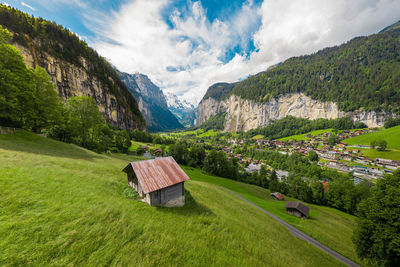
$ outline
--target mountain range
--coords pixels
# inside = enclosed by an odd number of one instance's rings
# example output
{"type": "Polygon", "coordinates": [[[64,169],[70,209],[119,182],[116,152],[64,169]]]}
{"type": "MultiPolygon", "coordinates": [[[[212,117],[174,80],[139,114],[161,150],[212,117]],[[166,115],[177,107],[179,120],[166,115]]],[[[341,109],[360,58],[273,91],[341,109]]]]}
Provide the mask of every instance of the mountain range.
{"type": "Polygon", "coordinates": [[[178,120],[175,116],[169,109],[166,98],[161,89],[154,84],[146,75],[138,73],[132,74],[124,73],[118,71],[121,79],[126,85],[131,93],[135,96],[139,104],[139,108],[143,115],[146,121],[146,126],[147,130],[152,132],[173,130],[183,128],[182,124],[178,120]]]}
{"type": "Polygon", "coordinates": [[[172,93],[165,93],[144,74],[130,74],[117,71],[108,62],[70,31],[52,22],[39,18],[34,18],[22,12],[0,4],[0,24],[13,34],[12,44],[23,54],[27,66],[33,67],[40,66],[46,69],[56,86],[58,92],[64,101],[73,96],[87,95],[93,98],[109,124],[122,129],[146,129],[151,132],[166,131],[201,125],[209,120],[222,124],[217,127],[226,131],[246,131],[267,125],[276,120],[289,116],[309,119],[350,117],[354,122],[362,122],[371,127],[381,127],[388,118],[397,117],[400,111],[400,22],[394,24],[373,35],[355,38],[341,45],[323,49],[314,54],[291,58],[240,82],[232,83],[218,83],[210,86],[197,108],[172,93]]]}
{"type": "Polygon", "coordinates": [[[185,100],[183,100],[179,99],[175,94],[167,92],[165,95],[167,102],[169,110],[176,116],[181,124],[185,127],[191,127],[194,125],[195,115],[195,106],[185,100]]]}
{"type": "Polygon", "coordinates": [[[370,127],[382,127],[388,117],[398,117],[400,110],[400,43],[400,22],[386,28],[379,33],[364,37],[357,37],[342,45],[323,49],[311,55],[290,58],[284,62],[237,83],[220,83],[210,86],[197,108],[195,125],[199,126],[209,120],[221,123],[218,127],[227,131],[246,131],[267,125],[276,120],[289,116],[311,119],[323,118],[328,119],[334,119],[342,117],[349,117],[355,122],[361,122],[370,127]]]}

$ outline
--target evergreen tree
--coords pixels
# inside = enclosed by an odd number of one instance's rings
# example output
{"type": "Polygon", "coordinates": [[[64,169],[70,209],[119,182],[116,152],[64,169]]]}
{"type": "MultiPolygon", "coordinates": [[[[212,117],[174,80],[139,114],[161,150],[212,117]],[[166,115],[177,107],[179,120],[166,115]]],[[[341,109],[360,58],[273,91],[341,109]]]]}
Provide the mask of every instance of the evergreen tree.
{"type": "Polygon", "coordinates": [[[270,176],[269,184],[269,188],[271,192],[278,192],[279,190],[279,183],[277,175],[275,170],[273,170],[270,176]]]}

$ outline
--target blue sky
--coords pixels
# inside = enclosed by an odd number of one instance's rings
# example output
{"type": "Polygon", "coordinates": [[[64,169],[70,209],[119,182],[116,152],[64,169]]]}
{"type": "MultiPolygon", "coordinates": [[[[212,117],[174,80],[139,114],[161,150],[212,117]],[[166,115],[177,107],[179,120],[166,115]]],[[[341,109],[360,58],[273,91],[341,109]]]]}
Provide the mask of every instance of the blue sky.
{"type": "Polygon", "coordinates": [[[122,71],[131,73],[140,72],[147,75],[165,91],[171,92],[195,104],[200,101],[209,86],[219,81],[234,82],[264,70],[270,66],[293,56],[308,54],[328,46],[337,45],[357,36],[371,34],[399,20],[400,0],[295,0],[165,0],[100,0],[96,1],[90,0],[0,0],[5,3],[35,16],[55,21],[74,32],[122,71]]]}

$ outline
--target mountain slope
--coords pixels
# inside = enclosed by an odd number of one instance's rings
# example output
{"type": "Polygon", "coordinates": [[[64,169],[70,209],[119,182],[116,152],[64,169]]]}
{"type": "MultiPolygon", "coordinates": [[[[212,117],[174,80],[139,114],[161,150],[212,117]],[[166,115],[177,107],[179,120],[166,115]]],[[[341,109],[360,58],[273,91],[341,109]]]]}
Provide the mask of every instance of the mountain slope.
{"type": "Polygon", "coordinates": [[[13,35],[13,44],[21,53],[24,57],[28,67],[34,67],[38,65],[46,69],[55,84],[60,95],[65,101],[72,96],[83,95],[91,96],[96,102],[100,110],[111,125],[130,130],[138,128],[143,130],[145,122],[139,110],[137,102],[119,78],[118,75],[109,63],[75,35],[61,26],[49,21],[32,17],[27,14],[17,10],[0,4],[0,25],[8,29],[13,35]]]}
{"type": "Polygon", "coordinates": [[[195,115],[195,107],[190,103],[184,100],[180,100],[177,96],[171,93],[166,93],[165,96],[167,101],[168,107],[169,110],[176,116],[180,123],[186,127],[191,127],[194,125],[195,115]]]}
{"type": "Polygon", "coordinates": [[[291,58],[269,70],[250,77],[236,84],[226,84],[222,86],[212,85],[199,105],[196,124],[201,124],[210,117],[222,112],[228,112],[226,121],[225,130],[246,130],[267,125],[271,120],[283,118],[288,115],[310,119],[323,118],[333,119],[338,117],[351,116],[355,122],[363,122],[372,127],[383,126],[385,119],[400,112],[400,93],[398,89],[400,85],[400,31],[396,25],[392,25],[384,32],[366,37],[359,37],[339,46],[324,49],[312,55],[291,58]]]}
{"type": "Polygon", "coordinates": [[[165,131],[176,129],[183,128],[176,117],[172,114],[168,107],[166,99],[163,93],[146,75],[138,73],[132,74],[124,73],[117,71],[121,79],[126,85],[131,93],[135,96],[139,103],[139,107],[146,121],[147,129],[152,132],[165,131]]]}
{"type": "Polygon", "coordinates": [[[120,170],[134,158],[121,155],[100,155],[75,146],[21,132],[13,135],[0,135],[0,211],[2,224],[0,224],[0,263],[7,265],[41,265],[44,261],[49,265],[175,265],[206,266],[211,265],[264,266],[266,262],[271,266],[340,266],[340,263],[321,251],[291,235],[283,226],[219,186],[203,182],[196,179],[185,183],[187,204],[181,208],[163,208],[151,207],[140,201],[128,198],[132,196],[127,189],[126,175],[120,170]]]}

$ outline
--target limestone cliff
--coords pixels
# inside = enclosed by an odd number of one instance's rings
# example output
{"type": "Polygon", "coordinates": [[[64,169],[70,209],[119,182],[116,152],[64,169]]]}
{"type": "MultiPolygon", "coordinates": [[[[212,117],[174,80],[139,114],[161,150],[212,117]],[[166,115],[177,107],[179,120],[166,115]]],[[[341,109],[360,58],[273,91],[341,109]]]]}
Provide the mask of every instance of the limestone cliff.
{"type": "Polygon", "coordinates": [[[248,100],[232,94],[230,97],[220,101],[214,98],[203,99],[200,103],[197,110],[195,125],[200,125],[212,116],[221,113],[226,113],[224,131],[246,131],[268,125],[273,120],[281,119],[287,116],[291,116],[313,120],[321,118],[330,119],[334,119],[348,116],[352,118],[354,122],[363,122],[369,127],[380,127],[384,125],[386,118],[395,115],[387,112],[378,113],[373,111],[366,111],[360,110],[352,112],[344,112],[339,110],[337,104],[333,102],[324,102],[312,99],[301,93],[287,94],[264,103],[259,103],[248,100]]]}
{"type": "MultiPolygon", "coordinates": [[[[33,68],[38,65],[46,69],[55,84],[60,96],[65,101],[69,98],[75,96],[84,95],[91,96],[96,102],[100,110],[110,125],[129,130],[136,129],[143,129],[144,125],[144,121],[141,114],[133,114],[127,100],[119,98],[105,85],[97,78],[89,74],[88,70],[91,63],[81,56],[80,60],[81,66],[77,66],[73,64],[52,56],[44,52],[38,52],[35,48],[34,44],[28,48],[19,44],[15,43],[13,45],[19,50],[24,57],[27,66],[33,68]]],[[[110,81],[115,85],[115,81],[109,76],[110,81]]],[[[125,89],[116,87],[121,91],[125,89]]]]}

